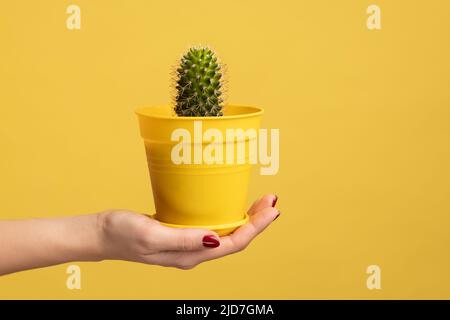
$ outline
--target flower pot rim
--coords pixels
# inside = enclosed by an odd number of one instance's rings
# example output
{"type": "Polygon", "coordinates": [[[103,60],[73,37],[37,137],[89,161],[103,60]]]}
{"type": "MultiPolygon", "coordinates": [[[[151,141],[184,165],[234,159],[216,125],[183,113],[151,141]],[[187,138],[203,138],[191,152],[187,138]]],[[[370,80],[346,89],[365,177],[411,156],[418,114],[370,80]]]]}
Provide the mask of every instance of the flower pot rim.
{"type": "Polygon", "coordinates": [[[140,116],[159,119],[178,120],[188,120],[195,121],[208,120],[217,121],[231,119],[240,119],[258,116],[262,115],[265,111],[263,109],[258,107],[247,105],[236,105],[232,104],[224,106],[225,113],[228,108],[235,109],[234,111],[241,111],[241,113],[228,115],[218,116],[193,117],[185,116],[178,116],[174,113],[170,116],[168,115],[158,114],[158,112],[150,112],[153,111],[160,111],[169,108],[173,111],[173,107],[169,105],[165,105],[147,106],[136,108],[135,113],[140,116]]]}

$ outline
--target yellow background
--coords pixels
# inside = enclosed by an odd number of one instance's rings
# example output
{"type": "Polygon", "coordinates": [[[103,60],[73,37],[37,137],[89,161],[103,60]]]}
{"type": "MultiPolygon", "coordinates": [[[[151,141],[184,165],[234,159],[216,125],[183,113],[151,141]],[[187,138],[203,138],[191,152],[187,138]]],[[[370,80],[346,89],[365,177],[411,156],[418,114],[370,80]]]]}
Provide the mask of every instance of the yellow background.
{"type": "Polygon", "coordinates": [[[278,176],[252,176],[250,201],[266,192],[278,193],[282,216],[244,252],[185,271],[123,262],[82,263],[82,291],[66,289],[66,265],[0,277],[0,298],[348,298],[450,298],[450,142],[450,1],[397,1],[265,1],[257,0],[215,1],[80,0],[4,1],[0,5],[0,218],[16,218],[69,215],[94,212],[109,208],[126,208],[143,212],[154,211],[144,150],[133,111],[137,106],[161,104],[169,102],[169,70],[181,53],[192,44],[210,44],[229,67],[229,102],[261,106],[266,110],[263,127],[281,129],[281,162],[278,176]],[[369,31],[366,27],[366,7],[374,2],[382,9],[382,31],[369,31]],[[82,8],[81,30],[69,31],[66,27],[66,7],[74,2],[82,8]],[[382,269],[382,291],[366,289],[366,268],[375,263],[382,269]]]}

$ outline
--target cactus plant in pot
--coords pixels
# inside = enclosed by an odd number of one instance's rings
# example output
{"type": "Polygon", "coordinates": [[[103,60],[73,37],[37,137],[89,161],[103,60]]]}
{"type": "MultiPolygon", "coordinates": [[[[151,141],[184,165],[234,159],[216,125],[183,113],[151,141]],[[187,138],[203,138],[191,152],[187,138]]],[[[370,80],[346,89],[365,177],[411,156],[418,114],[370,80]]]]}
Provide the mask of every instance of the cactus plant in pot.
{"type": "Polygon", "coordinates": [[[249,220],[246,211],[249,180],[252,163],[250,160],[256,151],[254,147],[258,136],[250,134],[258,131],[263,110],[255,107],[224,104],[223,94],[223,68],[216,55],[211,49],[203,47],[193,47],[188,50],[179,61],[174,82],[176,92],[172,105],[142,107],[136,110],[138,117],[141,135],[144,141],[156,210],[153,217],[165,225],[173,227],[190,228],[206,228],[214,231],[221,235],[227,235],[249,220]]]}

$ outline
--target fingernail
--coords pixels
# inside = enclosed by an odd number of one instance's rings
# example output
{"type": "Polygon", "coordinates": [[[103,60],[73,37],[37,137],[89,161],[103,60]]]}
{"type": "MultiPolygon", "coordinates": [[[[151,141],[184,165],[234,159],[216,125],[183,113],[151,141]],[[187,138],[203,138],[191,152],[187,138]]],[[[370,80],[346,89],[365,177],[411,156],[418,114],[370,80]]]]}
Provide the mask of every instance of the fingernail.
{"type": "Polygon", "coordinates": [[[278,197],[279,196],[275,195],[275,199],[274,197],[272,204],[272,207],[275,207],[276,203],[277,203],[278,197]]]}
{"type": "Polygon", "coordinates": [[[280,216],[281,212],[279,212],[275,218],[272,220],[274,221],[280,216]]]}
{"type": "Polygon", "coordinates": [[[203,237],[203,246],[206,247],[211,248],[215,248],[220,246],[220,241],[213,235],[207,235],[203,237]]]}

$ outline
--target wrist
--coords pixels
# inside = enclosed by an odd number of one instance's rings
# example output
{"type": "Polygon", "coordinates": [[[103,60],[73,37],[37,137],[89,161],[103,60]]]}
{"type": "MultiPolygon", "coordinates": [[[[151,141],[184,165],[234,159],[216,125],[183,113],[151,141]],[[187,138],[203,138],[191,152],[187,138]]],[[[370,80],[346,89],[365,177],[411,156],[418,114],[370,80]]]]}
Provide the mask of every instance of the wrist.
{"type": "Polygon", "coordinates": [[[123,253],[121,249],[124,242],[116,239],[118,238],[117,232],[118,226],[120,230],[120,227],[114,218],[114,214],[115,210],[109,210],[95,214],[96,235],[97,241],[96,249],[98,260],[127,260],[127,257],[123,253]]]}
{"type": "Polygon", "coordinates": [[[65,242],[66,261],[100,261],[105,259],[104,251],[103,231],[101,221],[101,213],[96,214],[82,215],[64,219],[65,239],[62,240],[65,242]]]}

